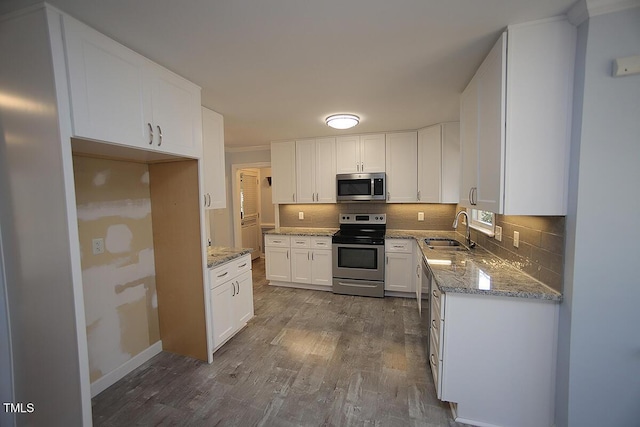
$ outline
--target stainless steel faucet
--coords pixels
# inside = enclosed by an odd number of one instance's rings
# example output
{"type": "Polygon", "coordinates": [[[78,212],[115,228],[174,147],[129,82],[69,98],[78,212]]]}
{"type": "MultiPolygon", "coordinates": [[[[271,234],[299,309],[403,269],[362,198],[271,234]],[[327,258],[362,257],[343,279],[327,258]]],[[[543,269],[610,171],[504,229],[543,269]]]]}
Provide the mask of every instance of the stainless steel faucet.
{"type": "Polygon", "coordinates": [[[460,215],[464,215],[466,218],[466,236],[465,234],[466,241],[469,247],[471,248],[475,247],[476,243],[471,241],[470,232],[470,220],[468,214],[465,210],[460,210],[456,215],[453,224],[453,228],[457,230],[458,224],[458,222],[460,215]]]}

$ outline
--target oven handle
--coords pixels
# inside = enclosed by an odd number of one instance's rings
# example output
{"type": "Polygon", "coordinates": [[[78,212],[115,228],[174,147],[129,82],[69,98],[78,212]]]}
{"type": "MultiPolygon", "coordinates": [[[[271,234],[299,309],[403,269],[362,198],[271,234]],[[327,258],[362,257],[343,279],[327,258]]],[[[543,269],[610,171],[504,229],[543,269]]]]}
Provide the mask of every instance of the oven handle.
{"type": "Polygon", "coordinates": [[[380,244],[361,244],[339,243],[333,243],[332,245],[333,249],[336,249],[340,247],[353,248],[378,248],[384,251],[384,243],[380,244]]]}

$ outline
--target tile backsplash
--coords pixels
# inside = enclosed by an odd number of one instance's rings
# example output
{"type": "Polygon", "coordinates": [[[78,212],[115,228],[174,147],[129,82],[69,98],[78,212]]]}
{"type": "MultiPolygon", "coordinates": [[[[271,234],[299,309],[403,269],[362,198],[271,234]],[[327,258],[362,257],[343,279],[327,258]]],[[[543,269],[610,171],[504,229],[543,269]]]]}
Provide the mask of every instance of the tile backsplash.
{"type": "Polygon", "coordinates": [[[374,203],[343,203],[339,204],[279,205],[280,226],[293,227],[330,227],[339,228],[338,217],[340,213],[387,213],[387,227],[393,229],[438,230],[450,229],[455,213],[456,204],[396,204],[374,203]],[[418,212],[424,212],[425,221],[418,221],[418,212]],[[304,219],[299,221],[299,212],[304,212],[304,219]]]}
{"type": "MultiPolygon", "coordinates": [[[[502,227],[502,242],[472,229],[472,240],[476,241],[478,244],[501,258],[511,261],[513,265],[561,293],[563,280],[565,221],[565,216],[515,216],[495,215],[495,224],[502,227]],[[518,249],[513,244],[514,231],[518,231],[520,240],[518,249]]],[[[464,234],[464,225],[460,224],[457,231],[464,234]]]]}

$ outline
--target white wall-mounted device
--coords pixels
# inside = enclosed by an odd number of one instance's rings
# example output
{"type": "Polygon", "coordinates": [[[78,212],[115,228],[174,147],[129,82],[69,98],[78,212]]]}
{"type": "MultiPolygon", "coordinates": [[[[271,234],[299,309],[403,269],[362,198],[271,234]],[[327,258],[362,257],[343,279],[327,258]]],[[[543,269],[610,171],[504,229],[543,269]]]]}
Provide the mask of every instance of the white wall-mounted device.
{"type": "Polygon", "coordinates": [[[637,56],[632,56],[614,59],[613,64],[613,76],[617,77],[620,76],[624,76],[636,74],[640,74],[640,55],[635,55],[637,56]]]}

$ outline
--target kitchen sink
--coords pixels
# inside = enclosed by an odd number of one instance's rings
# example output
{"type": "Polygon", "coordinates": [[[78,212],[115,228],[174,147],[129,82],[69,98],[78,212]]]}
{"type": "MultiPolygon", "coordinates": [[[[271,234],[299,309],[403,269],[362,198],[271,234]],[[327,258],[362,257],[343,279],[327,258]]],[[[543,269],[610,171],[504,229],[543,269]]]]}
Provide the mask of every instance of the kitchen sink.
{"type": "Polygon", "coordinates": [[[425,243],[430,249],[439,250],[445,250],[464,251],[468,250],[468,248],[455,239],[443,238],[426,238],[425,243]]]}

